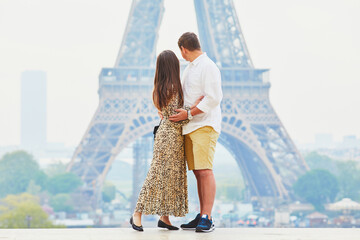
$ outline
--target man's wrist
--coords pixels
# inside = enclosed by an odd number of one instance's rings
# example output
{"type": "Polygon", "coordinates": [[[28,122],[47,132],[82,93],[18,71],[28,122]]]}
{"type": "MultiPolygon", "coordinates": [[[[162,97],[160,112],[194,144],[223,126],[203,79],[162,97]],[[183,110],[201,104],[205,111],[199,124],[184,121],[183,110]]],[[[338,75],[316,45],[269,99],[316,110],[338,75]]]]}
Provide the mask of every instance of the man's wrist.
{"type": "Polygon", "coordinates": [[[189,110],[191,109],[187,110],[187,118],[188,120],[192,120],[193,118],[192,113],[191,115],[191,110],[189,110]]]}

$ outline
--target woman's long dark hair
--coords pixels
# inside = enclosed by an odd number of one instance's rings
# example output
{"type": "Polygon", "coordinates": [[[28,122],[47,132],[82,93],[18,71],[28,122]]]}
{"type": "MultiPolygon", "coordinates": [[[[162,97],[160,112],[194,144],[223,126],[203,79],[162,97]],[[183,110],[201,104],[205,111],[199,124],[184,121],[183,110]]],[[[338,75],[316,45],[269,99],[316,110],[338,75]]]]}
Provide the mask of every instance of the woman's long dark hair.
{"type": "Polygon", "coordinates": [[[153,100],[155,107],[160,110],[168,104],[172,97],[177,93],[179,97],[179,103],[181,107],[184,104],[183,95],[180,79],[180,66],[179,61],[174,52],[170,50],[165,50],[158,55],[156,65],[156,70],[154,80],[153,100]]]}

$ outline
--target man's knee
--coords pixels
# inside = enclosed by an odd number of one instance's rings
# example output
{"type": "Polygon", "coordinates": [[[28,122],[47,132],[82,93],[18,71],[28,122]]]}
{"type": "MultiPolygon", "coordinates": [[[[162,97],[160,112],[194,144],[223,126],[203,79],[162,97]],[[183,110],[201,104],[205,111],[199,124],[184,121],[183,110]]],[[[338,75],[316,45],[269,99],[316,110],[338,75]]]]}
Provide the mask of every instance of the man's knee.
{"type": "Polygon", "coordinates": [[[212,169],[203,169],[199,170],[193,170],[194,174],[195,174],[196,178],[204,178],[209,176],[213,176],[213,172],[212,169]]]}

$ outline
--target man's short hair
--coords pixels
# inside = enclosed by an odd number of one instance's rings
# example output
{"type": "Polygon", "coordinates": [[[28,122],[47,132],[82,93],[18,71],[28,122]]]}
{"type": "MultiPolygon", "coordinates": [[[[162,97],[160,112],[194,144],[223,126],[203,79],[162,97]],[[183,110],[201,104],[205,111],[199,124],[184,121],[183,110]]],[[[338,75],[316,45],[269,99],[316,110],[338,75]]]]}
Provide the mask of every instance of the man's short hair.
{"type": "Polygon", "coordinates": [[[191,32],[187,32],[183,34],[181,34],[183,35],[179,38],[178,43],[179,48],[183,47],[191,51],[197,50],[201,50],[200,43],[196,34],[191,32]]]}

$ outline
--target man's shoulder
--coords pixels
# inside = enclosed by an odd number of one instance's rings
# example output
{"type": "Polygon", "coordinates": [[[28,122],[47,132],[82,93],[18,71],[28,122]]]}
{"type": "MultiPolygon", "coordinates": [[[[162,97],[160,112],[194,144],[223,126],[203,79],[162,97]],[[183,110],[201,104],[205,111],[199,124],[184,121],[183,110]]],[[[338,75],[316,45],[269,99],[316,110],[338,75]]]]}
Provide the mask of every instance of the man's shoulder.
{"type": "Polygon", "coordinates": [[[215,62],[207,56],[206,56],[202,62],[204,68],[214,68],[219,69],[215,62]]]}
{"type": "Polygon", "coordinates": [[[208,59],[204,59],[203,63],[202,61],[202,66],[201,68],[203,73],[209,73],[216,74],[220,74],[220,71],[217,65],[208,57],[206,58],[208,59]]]}

